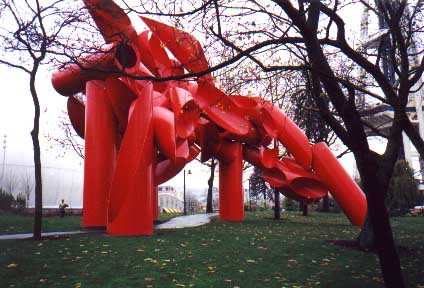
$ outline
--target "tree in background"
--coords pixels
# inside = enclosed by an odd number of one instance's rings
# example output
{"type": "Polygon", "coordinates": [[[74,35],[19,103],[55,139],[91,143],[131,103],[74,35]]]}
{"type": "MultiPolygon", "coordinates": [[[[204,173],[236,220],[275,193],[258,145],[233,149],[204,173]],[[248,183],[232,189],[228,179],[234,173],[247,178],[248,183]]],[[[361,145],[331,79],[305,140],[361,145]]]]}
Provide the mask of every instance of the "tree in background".
{"type": "Polygon", "coordinates": [[[392,216],[401,216],[405,214],[412,208],[416,205],[421,204],[423,200],[422,195],[418,189],[418,184],[415,179],[413,171],[410,167],[407,161],[403,160],[397,160],[392,177],[390,181],[388,193],[386,197],[386,204],[392,216]]]}
{"type": "Polygon", "coordinates": [[[8,173],[5,174],[2,180],[2,185],[1,185],[5,191],[13,195],[18,185],[18,180],[16,175],[13,171],[9,170],[8,173]]]}
{"type": "Polygon", "coordinates": [[[285,210],[288,211],[295,211],[296,209],[295,204],[296,206],[295,200],[292,199],[288,197],[286,197],[285,199],[284,197],[283,205],[285,210]]]}
{"type": "Polygon", "coordinates": [[[215,174],[215,170],[217,163],[216,159],[215,158],[211,158],[210,161],[208,161],[204,163],[203,164],[207,165],[210,169],[210,176],[208,180],[208,187],[207,198],[206,209],[206,213],[213,213],[213,185],[215,174]]]}
{"type": "Polygon", "coordinates": [[[0,187],[0,212],[6,212],[11,210],[12,208],[12,203],[14,202],[14,198],[12,194],[9,192],[0,187]]]}
{"type": "Polygon", "coordinates": [[[264,208],[266,208],[266,199],[272,199],[272,190],[267,184],[262,177],[262,172],[259,168],[255,167],[254,166],[254,170],[249,179],[250,187],[250,197],[255,197],[257,200],[259,197],[263,197],[264,204],[264,208]]]}
{"type": "Polygon", "coordinates": [[[29,171],[26,171],[25,173],[21,175],[21,188],[23,193],[24,193],[26,200],[26,207],[28,207],[29,203],[30,196],[34,188],[34,184],[33,177],[29,171]]]}
{"type": "MultiPolygon", "coordinates": [[[[72,125],[67,111],[63,111],[63,115],[60,116],[58,120],[58,125],[62,134],[47,133],[45,136],[50,143],[53,143],[57,146],[62,148],[63,153],[58,156],[63,156],[69,151],[73,152],[82,159],[85,157],[84,152],[84,144],[83,140],[76,132],[72,125]]],[[[79,93],[72,96],[75,99],[81,103],[85,106],[86,99],[86,95],[83,93],[79,93]]]]}
{"type": "MultiPolygon", "coordinates": [[[[60,55],[76,55],[75,51],[81,51],[81,47],[85,47],[84,36],[75,32],[85,20],[87,14],[81,8],[79,1],[34,1],[0,0],[0,18],[8,25],[3,25],[0,34],[0,63],[27,73],[29,77],[29,90],[34,106],[33,128],[30,132],[34,150],[35,208],[33,239],[41,239],[42,213],[42,186],[41,163],[41,152],[39,139],[40,123],[40,104],[36,84],[36,79],[42,64],[53,64],[60,55]]],[[[90,36],[90,42],[94,39],[90,36]]]]}
{"type": "Polygon", "coordinates": [[[196,213],[200,212],[201,208],[201,204],[197,197],[192,193],[187,193],[186,197],[186,201],[187,209],[188,213],[196,213]]]}

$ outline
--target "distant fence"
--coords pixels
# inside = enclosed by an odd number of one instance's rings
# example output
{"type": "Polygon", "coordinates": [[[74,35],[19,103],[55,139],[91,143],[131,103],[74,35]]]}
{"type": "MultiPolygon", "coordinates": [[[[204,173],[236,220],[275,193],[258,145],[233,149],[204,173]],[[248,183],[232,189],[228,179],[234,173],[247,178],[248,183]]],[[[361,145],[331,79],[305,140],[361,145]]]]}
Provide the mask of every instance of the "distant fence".
{"type": "MultiPolygon", "coordinates": [[[[63,198],[70,208],[82,208],[83,172],[78,170],[66,168],[46,166],[42,166],[43,207],[57,207],[63,198]]],[[[0,175],[0,187],[10,192],[15,196],[22,192],[25,196],[25,191],[30,187],[28,206],[33,208],[34,204],[34,192],[35,188],[34,173],[34,165],[5,164],[0,175]]]]}

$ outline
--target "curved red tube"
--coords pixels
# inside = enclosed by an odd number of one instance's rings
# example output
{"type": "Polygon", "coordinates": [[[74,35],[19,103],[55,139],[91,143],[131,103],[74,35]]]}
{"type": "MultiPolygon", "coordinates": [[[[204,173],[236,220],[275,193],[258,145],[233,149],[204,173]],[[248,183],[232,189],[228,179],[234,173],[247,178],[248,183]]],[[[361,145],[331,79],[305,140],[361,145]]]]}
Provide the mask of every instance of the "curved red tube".
{"type": "Polygon", "coordinates": [[[313,166],[320,179],[328,186],[333,197],[343,210],[353,225],[362,226],[365,220],[367,208],[367,202],[364,194],[350,176],[344,169],[334,156],[325,143],[321,142],[316,144],[312,147],[313,159],[313,166]]]}
{"type": "Polygon", "coordinates": [[[117,161],[110,192],[108,215],[108,223],[107,230],[109,234],[116,235],[149,235],[153,234],[153,221],[152,200],[151,196],[153,189],[153,125],[152,116],[153,112],[152,101],[153,88],[151,84],[146,85],[139,98],[132,103],[133,108],[130,117],[126,133],[123,139],[117,161]]]}
{"type": "Polygon", "coordinates": [[[72,125],[78,135],[82,138],[84,138],[85,130],[85,106],[75,98],[73,97],[69,97],[67,101],[67,109],[69,118],[72,125]]]}

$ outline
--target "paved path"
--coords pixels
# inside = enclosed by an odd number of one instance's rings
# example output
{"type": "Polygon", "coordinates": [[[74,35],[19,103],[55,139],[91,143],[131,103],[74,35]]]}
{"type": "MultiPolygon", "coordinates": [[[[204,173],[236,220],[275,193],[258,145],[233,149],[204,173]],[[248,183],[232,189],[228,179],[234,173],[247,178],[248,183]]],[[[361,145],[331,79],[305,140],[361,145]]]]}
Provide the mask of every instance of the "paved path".
{"type": "Polygon", "coordinates": [[[155,226],[155,229],[175,229],[189,227],[194,227],[202,225],[204,225],[210,222],[211,218],[219,214],[217,213],[209,213],[205,214],[198,214],[185,216],[181,216],[173,218],[166,222],[155,226]]]}
{"type": "MultiPolygon", "coordinates": [[[[33,234],[31,233],[22,233],[18,234],[12,234],[0,235],[0,240],[4,240],[23,239],[27,239],[32,238],[33,234]]],[[[80,231],[75,231],[55,232],[48,232],[42,233],[42,237],[45,236],[56,236],[65,235],[80,234],[87,233],[86,231],[82,231],[78,230],[80,231]]]]}
{"type": "MultiPolygon", "coordinates": [[[[155,230],[168,229],[176,229],[204,225],[210,222],[211,217],[218,215],[218,213],[209,213],[207,214],[198,214],[185,216],[181,216],[173,218],[166,222],[155,226],[155,230]]],[[[31,233],[22,233],[18,234],[12,234],[0,235],[0,240],[26,239],[32,238],[33,234],[31,233]]],[[[42,236],[56,236],[78,234],[91,233],[87,231],[83,231],[79,230],[79,231],[52,232],[42,233],[42,236]]]]}

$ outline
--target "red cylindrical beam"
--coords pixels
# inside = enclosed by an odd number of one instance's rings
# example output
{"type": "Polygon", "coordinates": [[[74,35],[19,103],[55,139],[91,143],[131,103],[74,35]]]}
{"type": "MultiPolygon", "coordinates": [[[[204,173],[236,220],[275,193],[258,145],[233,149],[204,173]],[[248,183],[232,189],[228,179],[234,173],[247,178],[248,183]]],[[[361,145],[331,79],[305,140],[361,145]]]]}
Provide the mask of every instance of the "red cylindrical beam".
{"type": "Polygon", "coordinates": [[[108,195],[113,175],[116,156],[116,132],[117,124],[113,114],[113,110],[110,102],[105,90],[105,83],[102,81],[88,81],[86,91],[87,99],[85,111],[85,155],[83,207],[83,227],[106,226],[107,220],[108,195]]]}
{"type": "Polygon", "coordinates": [[[104,80],[109,75],[105,72],[115,69],[115,48],[116,44],[110,44],[105,46],[104,50],[84,58],[79,61],[80,65],[74,64],[68,64],[63,68],[53,73],[51,80],[53,86],[58,93],[65,96],[70,96],[80,92],[84,91],[87,81],[94,80],[104,80]]]}
{"type": "Polygon", "coordinates": [[[153,139],[152,83],[148,83],[140,93],[140,97],[131,104],[129,116],[129,122],[124,137],[122,141],[110,192],[107,229],[109,234],[114,235],[153,235],[153,227],[152,192],[154,183],[153,174],[153,162],[154,152],[153,139]]]}
{"type": "Polygon", "coordinates": [[[220,220],[227,221],[244,221],[244,198],[242,186],[242,147],[241,143],[233,142],[235,143],[227,143],[223,144],[219,154],[219,210],[220,220]]]}
{"type": "Polygon", "coordinates": [[[365,220],[367,209],[367,205],[366,198],[364,194],[355,182],[345,170],[333,154],[325,143],[321,142],[316,144],[312,147],[313,161],[313,167],[316,173],[320,178],[321,181],[326,184],[329,189],[331,194],[335,200],[340,206],[353,225],[362,226],[365,220]]]}

